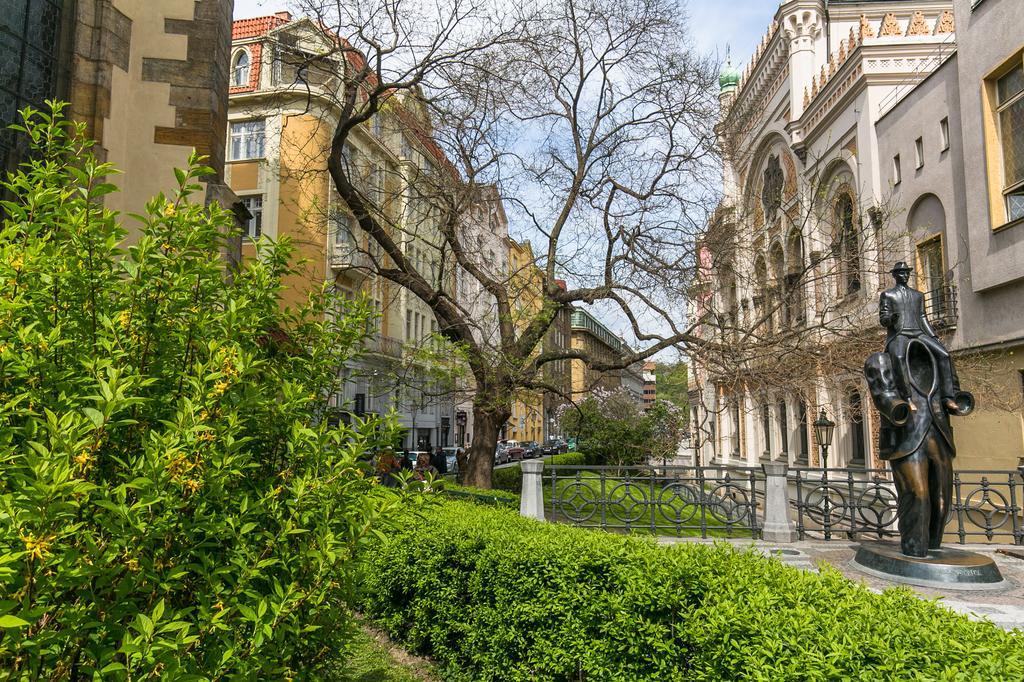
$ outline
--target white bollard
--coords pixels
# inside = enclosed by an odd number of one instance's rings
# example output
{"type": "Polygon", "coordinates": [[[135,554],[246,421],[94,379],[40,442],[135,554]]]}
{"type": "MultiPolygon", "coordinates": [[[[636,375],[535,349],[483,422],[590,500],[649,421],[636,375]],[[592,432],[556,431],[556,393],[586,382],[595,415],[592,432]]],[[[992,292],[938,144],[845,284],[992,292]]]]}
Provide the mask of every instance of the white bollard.
{"type": "Polygon", "coordinates": [[[522,476],[522,485],[520,511],[520,515],[526,517],[544,521],[545,517],[543,493],[543,460],[526,460],[521,462],[522,476]]]}

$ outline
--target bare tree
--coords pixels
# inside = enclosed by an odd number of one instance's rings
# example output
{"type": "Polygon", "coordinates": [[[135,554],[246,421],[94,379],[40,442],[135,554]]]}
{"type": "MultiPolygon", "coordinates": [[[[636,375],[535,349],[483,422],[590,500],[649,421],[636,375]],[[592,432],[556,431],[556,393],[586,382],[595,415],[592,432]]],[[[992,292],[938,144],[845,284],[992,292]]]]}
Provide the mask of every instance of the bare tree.
{"type": "Polygon", "coordinates": [[[474,383],[474,433],[464,476],[468,483],[489,488],[498,431],[508,419],[517,390],[565,391],[546,379],[545,366],[572,358],[599,370],[621,369],[666,349],[702,343],[683,320],[683,301],[695,264],[694,237],[705,223],[713,197],[715,64],[696,55],[688,44],[684,8],[671,0],[606,0],[491,3],[474,0],[448,0],[435,4],[390,0],[298,0],[295,7],[332,39],[315,53],[282,46],[281,57],[308,84],[317,65],[334,64],[336,102],[323,124],[331,127],[329,149],[321,150],[340,206],[357,221],[368,270],[426,303],[438,323],[438,332],[465,361],[474,383]],[[540,274],[537,302],[526,307],[516,298],[517,273],[482,260],[468,237],[467,220],[484,185],[497,185],[517,236],[531,240],[540,274]],[[582,350],[544,348],[543,337],[560,311],[587,303],[602,305],[631,329],[635,351],[613,360],[594,358],[582,350]],[[402,128],[403,145],[413,130],[414,155],[394,149],[396,159],[418,158],[414,171],[401,162],[392,170],[403,182],[373,177],[353,150],[352,140],[377,122],[402,128]],[[498,329],[487,331],[493,342],[484,342],[476,321],[454,293],[455,270],[467,272],[494,298],[498,329]],[[416,244],[425,244],[436,257],[420,259],[416,244]]]}

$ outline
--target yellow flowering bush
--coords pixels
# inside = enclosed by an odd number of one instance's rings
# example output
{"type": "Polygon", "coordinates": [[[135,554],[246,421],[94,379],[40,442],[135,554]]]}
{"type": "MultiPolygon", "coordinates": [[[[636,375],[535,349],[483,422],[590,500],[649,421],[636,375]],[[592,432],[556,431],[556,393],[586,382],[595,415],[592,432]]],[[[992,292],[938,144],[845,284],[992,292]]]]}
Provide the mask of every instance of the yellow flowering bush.
{"type": "Polygon", "coordinates": [[[153,198],[141,219],[141,236],[128,246],[118,216],[102,208],[101,198],[116,188],[102,180],[115,170],[93,159],[80,127],[62,119],[59,104],[50,112],[28,112],[23,130],[35,147],[33,159],[7,178],[0,251],[0,471],[0,679],[280,679],[313,675],[343,648],[350,625],[343,609],[363,547],[393,520],[401,500],[363,474],[362,454],[392,436],[386,422],[328,427],[326,397],[337,389],[341,368],[359,350],[370,308],[318,293],[299,309],[283,310],[279,300],[291,253],[288,243],[259,243],[259,256],[227,274],[221,254],[225,237],[235,229],[231,212],[191,202],[205,170],[194,155],[173,196],[153,198]]]}

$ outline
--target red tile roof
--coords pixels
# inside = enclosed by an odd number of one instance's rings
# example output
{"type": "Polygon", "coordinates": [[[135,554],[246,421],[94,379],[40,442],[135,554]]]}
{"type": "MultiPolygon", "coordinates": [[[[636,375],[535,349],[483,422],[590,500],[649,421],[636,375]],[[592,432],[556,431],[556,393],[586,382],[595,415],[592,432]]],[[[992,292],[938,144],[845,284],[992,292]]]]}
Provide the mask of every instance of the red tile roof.
{"type": "Polygon", "coordinates": [[[238,40],[265,35],[275,28],[291,21],[291,15],[286,12],[282,12],[277,14],[233,21],[232,32],[232,40],[238,40]]]}

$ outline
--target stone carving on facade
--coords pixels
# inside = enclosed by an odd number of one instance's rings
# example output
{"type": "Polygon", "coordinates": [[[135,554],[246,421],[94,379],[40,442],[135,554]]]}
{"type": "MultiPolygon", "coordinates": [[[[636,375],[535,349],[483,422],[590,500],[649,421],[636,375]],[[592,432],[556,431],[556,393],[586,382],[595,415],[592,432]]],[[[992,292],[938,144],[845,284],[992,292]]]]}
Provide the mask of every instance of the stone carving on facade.
{"type": "Polygon", "coordinates": [[[791,156],[784,153],[782,159],[785,182],[783,190],[783,197],[785,201],[789,201],[795,197],[797,192],[796,175],[796,168],[791,156]]]}
{"type": "Polygon", "coordinates": [[[937,35],[955,32],[955,19],[952,11],[948,10],[944,10],[938,19],[934,33],[937,35]]]}
{"type": "Polygon", "coordinates": [[[806,109],[810,102],[810,94],[807,87],[805,85],[803,95],[803,107],[806,109]]]}
{"type": "Polygon", "coordinates": [[[836,70],[836,61],[834,55],[829,55],[829,70],[828,74],[830,78],[835,74],[836,70]]]}
{"type": "Polygon", "coordinates": [[[839,62],[842,63],[846,61],[848,55],[846,46],[847,44],[845,40],[840,41],[839,55],[839,62]]]}
{"type": "MultiPolygon", "coordinates": [[[[876,37],[872,26],[866,15],[862,14],[860,18],[859,38],[862,39],[876,37]]],[[[851,36],[852,38],[853,29],[851,26],[851,36]]]]}
{"type": "Polygon", "coordinates": [[[899,22],[895,14],[891,13],[887,13],[884,17],[880,28],[879,37],[885,37],[902,36],[902,31],[899,22]]]}
{"type": "Polygon", "coordinates": [[[915,11],[910,21],[906,34],[907,36],[930,35],[931,31],[922,11],[915,11]]]}

